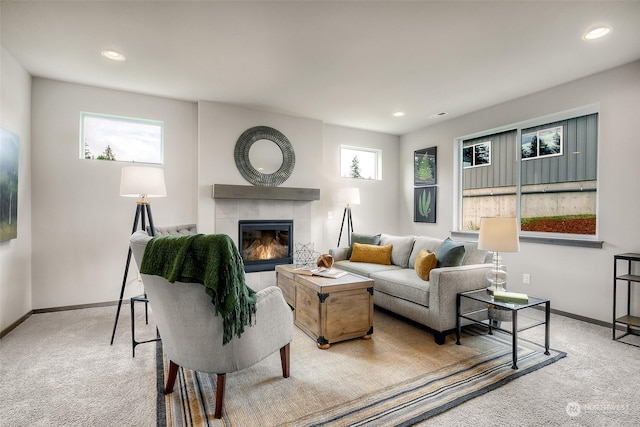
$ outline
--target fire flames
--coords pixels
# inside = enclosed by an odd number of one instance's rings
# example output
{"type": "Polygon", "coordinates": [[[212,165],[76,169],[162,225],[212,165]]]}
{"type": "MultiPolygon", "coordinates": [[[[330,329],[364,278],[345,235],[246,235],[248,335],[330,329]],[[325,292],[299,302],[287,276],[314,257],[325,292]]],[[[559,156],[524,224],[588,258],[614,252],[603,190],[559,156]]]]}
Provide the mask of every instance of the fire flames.
{"type": "Polygon", "coordinates": [[[267,234],[261,237],[253,239],[249,245],[245,248],[243,248],[242,255],[245,260],[261,260],[283,258],[288,257],[288,246],[280,242],[271,234],[267,234]]]}

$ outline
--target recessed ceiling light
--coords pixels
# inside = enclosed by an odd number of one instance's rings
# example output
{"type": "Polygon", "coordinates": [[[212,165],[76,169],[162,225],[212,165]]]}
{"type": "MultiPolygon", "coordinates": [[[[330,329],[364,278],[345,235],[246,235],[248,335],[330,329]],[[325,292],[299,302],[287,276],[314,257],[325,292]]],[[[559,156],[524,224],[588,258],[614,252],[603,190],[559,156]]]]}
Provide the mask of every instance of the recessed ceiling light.
{"type": "Polygon", "coordinates": [[[105,50],[101,52],[102,56],[108,59],[116,61],[125,61],[125,56],[120,53],[116,51],[110,50],[105,50]]]}
{"type": "Polygon", "coordinates": [[[433,119],[441,117],[446,115],[449,113],[444,112],[441,112],[428,116],[429,119],[433,119]]]}
{"type": "Polygon", "coordinates": [[[584,34],[582,37],[583,40],[593,40],[598,39],[607,35],[612,29],[611,27],[606,27],[602,26],[604,27],[598,27],[591,30],[584,34]]]}
{"type": "Polygon", "coordinates": [[[401,117],[405,115],[405,113],[401,111],[397,111],[399,112],[394,112],[392,115],[395,117],[401,117]]]}

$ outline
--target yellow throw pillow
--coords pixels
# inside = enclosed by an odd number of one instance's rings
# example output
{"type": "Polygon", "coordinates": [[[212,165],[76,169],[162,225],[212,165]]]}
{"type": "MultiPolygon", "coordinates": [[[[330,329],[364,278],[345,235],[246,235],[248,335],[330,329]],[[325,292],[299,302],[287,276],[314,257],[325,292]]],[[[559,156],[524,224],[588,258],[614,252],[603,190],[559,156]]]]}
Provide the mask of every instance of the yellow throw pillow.
{"type": "Polygon", "coordinates": [[[437,261],[436,254],[425,249],[421,249],[416,258],[414,267],[416,272],[421,279],[427,281],[429,280],[429,275],[431,270],[436,267],[437,261]]]}
{"type": "Polygon", "coordinates": [[[356,243],[354,241],[352,254],[350,258],[350,262],[363,262],[387,265],[391,265],[391,256],[392,246],[391,244],[382,246],[356,243]]]}

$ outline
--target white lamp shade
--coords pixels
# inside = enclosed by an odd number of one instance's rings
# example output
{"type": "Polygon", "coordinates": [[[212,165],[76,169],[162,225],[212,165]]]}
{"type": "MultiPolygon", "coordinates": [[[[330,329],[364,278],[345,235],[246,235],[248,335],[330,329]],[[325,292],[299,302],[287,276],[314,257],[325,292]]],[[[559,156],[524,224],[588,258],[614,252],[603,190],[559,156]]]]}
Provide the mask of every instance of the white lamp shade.
{"type": "Polygon", "coordinates": [[[338,202],[342,204],[349,205],[360,205],[360,197],[359,188],[341,188],[338,193],[338,202]]]}
{"type": "Polygon", "coordinates": [[[139,166],[133,166],[129,167],[123,167],[121,176],[120,195],[124,197],[166,197],[166,190],[163,170],[159,168],[139,166]]]}
{"type": "Polygon", "coordinates": [[[516,218],[512,217],[481,217],[478,247],[478,249],[496,252],[519,252],[520,246],[519,247],[518,228],[516,218]]]}

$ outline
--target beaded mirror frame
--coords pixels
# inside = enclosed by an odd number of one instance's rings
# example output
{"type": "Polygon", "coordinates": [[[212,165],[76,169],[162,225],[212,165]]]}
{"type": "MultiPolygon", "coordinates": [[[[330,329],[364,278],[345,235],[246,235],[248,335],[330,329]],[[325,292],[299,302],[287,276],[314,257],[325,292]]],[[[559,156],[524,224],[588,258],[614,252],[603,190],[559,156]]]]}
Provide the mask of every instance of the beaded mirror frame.
{"type": "Polygon", "coordinates": [[[273,128],[265,126],[257,126],[246,130],[239,138],[235,146],[234,153],[234,157],[236,165],[240,173],[247,181],[256,186],[278,186],[287,180],[293,171],[295,164],[295,154],[292,145],[285,135],[273,128]],[[282,152],[282,164],[276,172],[270,174],[266,174],[259,171],[252,165],[249,156],[249,152],[253,144],[260,140],[267,140],[276,144],[282,152]]]}

